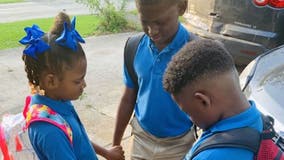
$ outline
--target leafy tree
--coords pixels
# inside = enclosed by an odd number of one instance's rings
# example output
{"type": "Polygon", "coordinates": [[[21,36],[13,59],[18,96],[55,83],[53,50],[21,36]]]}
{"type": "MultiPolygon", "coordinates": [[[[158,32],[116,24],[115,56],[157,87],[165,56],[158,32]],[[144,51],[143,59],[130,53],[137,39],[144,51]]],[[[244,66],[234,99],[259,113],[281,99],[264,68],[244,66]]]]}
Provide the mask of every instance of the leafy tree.
{"type": "Polygon", "coordinates": [[[101,19],[99,24],[98,29],[103,32],[119,32],[125,29],[126,28],[128,23],[126,18],[126,10],[127,0],[119,0],[119,2],[116,1],[118,0],[113,1],[109,0],[76,0],[76,2],[81,3],[88,6],[91,11],[95,14],[98,14],[101,19]]]}

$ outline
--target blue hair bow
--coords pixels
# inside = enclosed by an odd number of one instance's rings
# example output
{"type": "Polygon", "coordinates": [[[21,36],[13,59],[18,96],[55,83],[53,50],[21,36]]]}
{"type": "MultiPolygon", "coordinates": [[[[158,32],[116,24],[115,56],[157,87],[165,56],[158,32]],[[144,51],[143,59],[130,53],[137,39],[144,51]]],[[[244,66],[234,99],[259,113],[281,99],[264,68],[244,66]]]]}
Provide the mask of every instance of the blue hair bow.
{"type": "Polygon", "coordinates": [[[27,27],[24,29],[27,35],[19,41],[21,44],[26,45],[30,44],[29,45],[23,52],[25,54],[34,58],[34,59],[38,59],[37,58],[36,54],[39,53],[44,53],[49,47],[41,38],[44,34],[44,32],[36,25],[31,26],[33,27],[27,27]]]}
{"type": "Polygon", "coordinates": [[[66,22],[64,24],[64,30],[60,37],[59,36],[56,40],[56,43],[62,46],[68,47],[74,51],[78,50],[77,49],[77,42],[85,43],[85,42],[78,32],[75,29],[75,25],[76,17],[73,17],[72,21],[71,22],[71,28],[69,29],[66,22]]]}

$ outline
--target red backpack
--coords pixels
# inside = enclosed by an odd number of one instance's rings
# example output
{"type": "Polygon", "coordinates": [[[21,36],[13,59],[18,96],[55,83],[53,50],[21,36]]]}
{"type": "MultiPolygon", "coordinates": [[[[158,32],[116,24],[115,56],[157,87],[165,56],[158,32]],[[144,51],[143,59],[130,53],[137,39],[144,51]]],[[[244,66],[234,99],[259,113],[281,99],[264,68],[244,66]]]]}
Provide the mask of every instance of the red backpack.
{"type": "Polygon", "coordinates": [[[192,154],[191,159],[192,159],[201,152],[208,149],[216,148],[231,147],[248,149],[254,153],[254,160],[284,160],[284,138],[279,135],[275,132],[273,127],[274,123],[274,119],[271,117],[262,115],[263,125],[263,131],[260,133],[256,130],[252,128],[248,127],[234,129],[222,132],[215,133],[215,134],[204,141],[192,154]]]}

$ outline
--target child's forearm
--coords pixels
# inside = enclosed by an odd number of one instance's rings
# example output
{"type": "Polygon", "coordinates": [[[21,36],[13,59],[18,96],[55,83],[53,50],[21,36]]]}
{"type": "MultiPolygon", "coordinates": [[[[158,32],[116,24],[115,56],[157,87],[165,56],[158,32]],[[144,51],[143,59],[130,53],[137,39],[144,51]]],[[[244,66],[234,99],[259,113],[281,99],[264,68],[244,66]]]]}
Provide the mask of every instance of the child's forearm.
{"type": "Polygon", "coordinates": [[[107,154],[108,150],[101,146],[93,142],[91,142],[93,147],[97,154],[101,155],[102,156],[107,159],[107,158],[108,152],[107,154]]]}
{"type": "Polygon", "coordinates": [[[109,149],[107,149],[92,142],[91,142],[93,146],[94,150],[95,148],[96,153],[102,156],[108,160],[125,160],[124,152],[122,148],[122,146],[113,146],[109,149]]]}

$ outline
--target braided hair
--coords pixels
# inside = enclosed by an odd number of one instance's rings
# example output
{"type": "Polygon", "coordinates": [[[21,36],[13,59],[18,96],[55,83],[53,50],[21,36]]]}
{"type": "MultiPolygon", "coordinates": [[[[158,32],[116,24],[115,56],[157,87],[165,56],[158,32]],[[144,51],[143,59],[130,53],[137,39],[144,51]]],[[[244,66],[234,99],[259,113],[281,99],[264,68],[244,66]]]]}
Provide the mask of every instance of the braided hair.
{"type": "MultiPolygon", "coordinates": [[[[45,34],[42,38],[43,41],[49,45],[49,49],[42,54],[36,54],[37,59],[34,58],[23,53],[22,59],[25,65],[25,71],[27,74],[28,81],[32,88],[40,88],[40,80],[44,73],[52,73],[56,75],[61,79],[63,78],[63,72],[66,70],[71,69],[74,64],[80,59],[83,58],[85,59],[85,54],[80,44],[81,43],[77,43],[77,50],[73,50],[67,47],[62,46],[56,43],[56,39],[60,36],[64,29],[64,23],[67,23],[68,28],[70,28],[71,24],[69,16],[65,12],[60,12],[55,18],[54,23],[52,27],[49,32],[45,34]]],[[[28,47],[30,46],[26,46],[26,48],[28,47]]]]}

